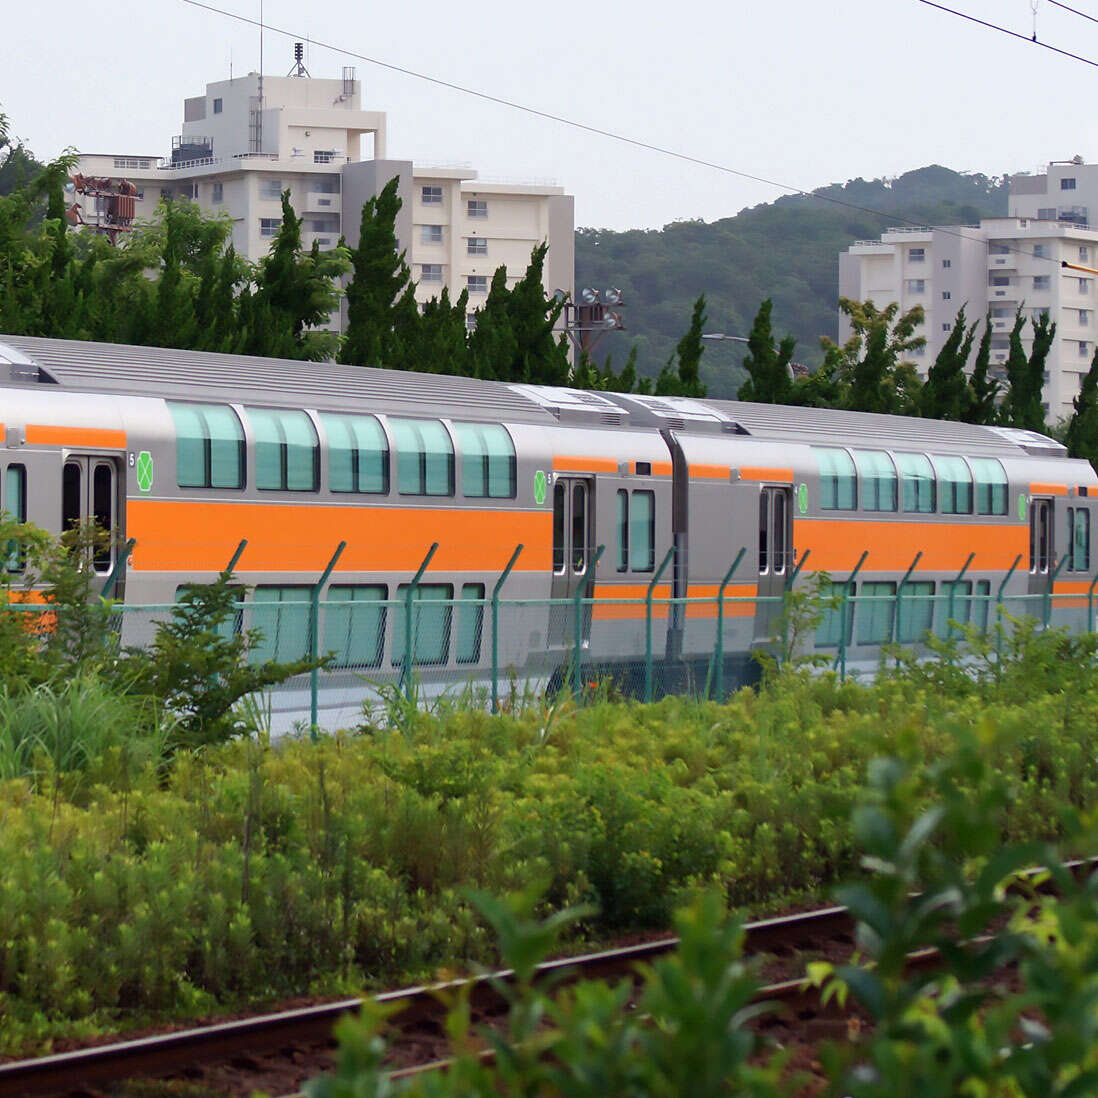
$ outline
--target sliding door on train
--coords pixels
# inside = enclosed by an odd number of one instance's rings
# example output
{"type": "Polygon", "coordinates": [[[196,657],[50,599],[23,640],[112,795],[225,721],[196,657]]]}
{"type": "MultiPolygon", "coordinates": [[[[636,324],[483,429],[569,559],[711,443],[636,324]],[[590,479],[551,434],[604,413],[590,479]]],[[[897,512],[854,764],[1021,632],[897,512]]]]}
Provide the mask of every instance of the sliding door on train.
{"type": "MultiPolygon", "coordinates": [[[[551,596],[553,600],[567,600],[573,598],[593,558],[593,478],[556,475],[553,486],[553,548],[551,596]]],[[[555,601],[551,609],[549,627],[549,646],[564,647],[575,643],[575,616],[574,607],[555,601]]],[[[581,615],[582,642],[587,643],[590,638],[591,607],[587,605],[581,615]]]]}
{"type": "Polygon", "coordinates": [[[793,562],[792,525],[792,489],[785,486],[765,486],[760,489],[758,515],[758,569],[757,588],[760,601],[756,606],[755,619],[755,639],[765,639],[771,636],[775,622],[784,609],[782,601],[793,562]]]}
{"type": "Polygon", "coordinates": [[[119,544],[123,541],[120,489],[120,462],[114,458],[92,455],[67,454],[65,458],[62,472],[61,529],[63,533],[88,520],[94,520],[96,526],[110,535],[92,554],[92,565],[97,574],[106,575],[111,572],[116,561],[119,544]]]}
{"type": "Polygon", "coordinates": [[[1050,572],[1054,571],[1056,563],[1055,556],[1054,521],[1053,501],[1051,497],[1045,498],[1033,497],[1029,504],[1029,593],[1042,593],[1047,592],[1050,572]]]}

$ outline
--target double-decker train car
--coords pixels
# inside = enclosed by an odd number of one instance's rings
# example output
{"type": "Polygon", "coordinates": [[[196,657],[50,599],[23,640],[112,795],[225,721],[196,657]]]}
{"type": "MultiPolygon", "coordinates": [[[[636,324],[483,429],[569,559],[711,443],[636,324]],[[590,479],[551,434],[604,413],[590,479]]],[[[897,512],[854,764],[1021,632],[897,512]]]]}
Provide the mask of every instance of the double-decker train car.
{"type": "Polygon", "coordinates": [[[825,572],[864,602],[816,632],[815,645],[843,649],[848,666],[873,668],[886,641],[915,642],[946,613],[933,596],[954,595],[969,618],[984,614],[993,595],[1055,594],[1053,618],[1084,626],[1092,573],[1090,539],[1098,480],[1087,462],[1068,459],[1061,444],[1030,432],[896,417],[707,400],[610,394],[324,364],[0,335],[0,509],[56,533],[88,517],[117,532],[113,548],[93,562],[127,604],[171,604],[184,584],[213,580],[247,540],[235,567],[265,635],[264,655],[290,655],[308,599],[341,542],[347,543],[320,592],[328,619],[321,646],[354,672],[389,672],[403,661],[403,615],[370,607],[400,599],[435,542],[438,546],[415,592],[422,625],[412,651],[421,678],[443,685],[484,676],[490,653],[481,640],[484,603],[520,543],[523,547],[507,580],[498,648],[499,663],[520,678],[548,681],[574,649],[576,620],[564,603],[582,583],[591,599],[579,622],[585,663],[607,672],[637,667],[648,645],[685,674],[701,674],[713,654],[717,590],[725,590],[723,657],[729,685],[750,677],[752,649],[767,642],[795,568],[825,572]],[[903,622],[896,622],[891,596],[916,596],[903,622]],[[650,638],[642,601],[651,588],[655,601],[650,638]],[[128,560],[118,555],[126,538],[135,542],[128,560]],[[432,599],[448,608],[430,619],[432,599]]]}

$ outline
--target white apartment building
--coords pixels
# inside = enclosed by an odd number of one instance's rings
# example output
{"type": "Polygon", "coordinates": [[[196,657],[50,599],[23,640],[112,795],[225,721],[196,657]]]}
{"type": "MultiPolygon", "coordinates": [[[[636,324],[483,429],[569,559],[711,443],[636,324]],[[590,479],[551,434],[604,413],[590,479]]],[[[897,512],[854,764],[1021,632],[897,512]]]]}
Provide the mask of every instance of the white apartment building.
{"type": "MultiPolygon", "coordinates": [[[[387,156],[386,113],[361,109],[361,86],[352,69],[345,69],[342,80],[249,75],[206,85],[206,94],[185,100],[182,132],[173,139],[170,157],[126,154],[81,154],[76,171],[87,177],[128,180],[136,186],[135,217],[149,217],[162,198],[191,199],[208,211],[224,210],[233,221],[232,240],[237,252],[257,261],[267,252],[281,222],[280,194],[288,188],[295,211],[303,218],[303,245],[336,246],[341,234],[352,247],[358,242],[362,206],[396,175],[403,204],[397,222],[398,247],[406,252],[421,303],[439,295],[445,285],[453,298],[468,288],[471,312],[483,302],[497,266],[506,265],[510,284],[523,275],[533,246],[545,240],[549,243],[544,282],[549,292],[574,288],[574,198],[552,183],[489,183],[468,167],[425,167],[387,156]]],[[[76,195],[84,221],[93,225],[102,217],[107,199],[76,195]]]]}
{"type": "MultiPolygon", "coordinates": [[[[1050,165],[1048,175],[1013,177],[1008,217],[983,220],[978,226],[890,228],[877,240],[857,242],[839,256],[839,295],[885,306],[898,301],[902,312],[921,304],[926,318],[919,332],[928,344],[912,358],[924,376],[948,336],[959,308],[964,305],[970,322],[992,315],[991,366],[1001,374],[1009,351],[1009,334],[1018,307],[1030,318],[1047,311],[1057,324],[1056,339],[1048,357],[1044,401],[1051,422],[1072,415],[1072,402],[1089,367],[1098,337],[1098,275],[1061,267],[1062,260],[1082,267],[1098,266],[1098,229],[1087,226],[1088,208],[1098,209],[1098,166],[1071,166],[1076,176],[1058,171],[1061,165],[1050,165]],[[1074,201],[1053,207],[1047,204],[1059,193],[1064,178],[1071,181],[1063,190],[1081,197],[1093,207],[1074,201]],[[1082,172],[1088,170],[1088,190],[1081,194],[1082,172]]],[[[849,323],[840,315],[840,341],[850,335],[849,323]]],[[[1030,324],[1022,334],[1027,353],[1032,343],[1030,324]]]]}

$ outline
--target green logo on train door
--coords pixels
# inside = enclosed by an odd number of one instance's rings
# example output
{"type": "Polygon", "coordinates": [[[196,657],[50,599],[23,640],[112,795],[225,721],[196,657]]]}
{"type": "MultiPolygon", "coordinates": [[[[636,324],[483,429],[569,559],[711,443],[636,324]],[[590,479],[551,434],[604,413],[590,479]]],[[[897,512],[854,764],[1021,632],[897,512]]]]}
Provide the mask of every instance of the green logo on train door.
{"type": "Polygon", "coordinates": [[[807,513],[808,505],[808,492],[806,483],[802,483],[798,486],[797,495],[799,512],[803,515],[807,513]]]}
{"type": "Polygon", "coordinates": [[[154,472],[153,459],[149,451],[141,451],[138,456],[136,467],[136,478],[139,489],[143,492],[149,492],[153,484],[154,472]]]}
{"type": "Polygon", "coordinates": [[[1019,521],[1025,521],[1027,517],[1027,496],[1023,493],[1018,496],[1018,513],[1019,521]]]}
{"type": "Polygon", "coordinates": [[[539,469],[535,472],[533,489],[535,502],[540,506],[545,503],[547,492],[547,478],[545,472],[539,469]]]}

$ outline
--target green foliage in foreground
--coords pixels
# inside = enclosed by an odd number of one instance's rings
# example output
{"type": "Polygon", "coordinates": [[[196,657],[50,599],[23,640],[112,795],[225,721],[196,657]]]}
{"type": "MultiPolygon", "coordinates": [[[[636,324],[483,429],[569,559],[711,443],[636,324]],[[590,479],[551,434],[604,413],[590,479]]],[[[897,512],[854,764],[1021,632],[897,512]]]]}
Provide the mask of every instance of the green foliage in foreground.
{"type": "MultiPolygon", "coordinates": [[[[791,887],[819,899],[856,869],[858,851],[849,822],[875,756],[898,753],[915,770],[952,755],[957,729],[982,728],[981,759],[1011,805],[993,824],[997,841],[1062,838],[1064,811],[1098,805],[1098,680],[1093,643],[1019,627],[995,672],[961,675],[947,646],[930,666],[900,667],[871,687],[789,670],[771,675],[760,692],[743,691],[724,705],[669,698],[653,706],[604,703],[578,709],[566,700],[497,716],[453,709],[318,742],[244,740],[175,756],[171,764],[109,741],[76,772],[65,772],[42,752],[34,775],[5,782],[0,800],[0,996],[0,1047],[9,1050],[165,1014],[175,1016],[311,992],[344,992],[499,959],[467,889],[499,894],[537,887],[542,915],[583,904],[595,908],[569,932],[575,943],[668,924],[674,909],[700,889],[715,888],[729,906],[759,913],[789,900],[791,887]]],[[[912,803],[929,803],[933,789],[915,789],[912,803]]]]}
{"type": "MultiPolygon", "coordinates": [[[[1060,867],[1061,851],[1049,844],[1031,841],[1002,846],[1001,834],[1017,799],[994,764],[991,726],[983,724],[979,733],[960,732],[939,758],[912,763],[895,756],[875,759],[853,816],[854,839],[865,875],[836,893],[856,918],[858,954],[839,970],[825,961],[808,966],[824,997],[863,1008],[873,1026],[821,1051],[829,1093],[859,1098],[1082,1098],[1098,1092],[1098,872],[1079,883],[1060,867]],[[1059,897],[1041,896],[1021,871],[1033,865],[1050,866],[1059,897]],[[907,965],[911,952],[936,948],[942,964],[929,968],[907,965]],[[1008,964],[1016,967],[1013,982],[997,980],[1008,964]]],[[[742,960],[740,927],[724,916],[715,890],[708,890],[678,914],[679,953],[641,970],[642,990],[635,996],[630,983],[585,982],[556,995],[528,978],[536,962],[547,957],[562,914],[539,925],[520,909],[489,903],[485,909],[519,978],[510,998],[509,1029],[476,1035],[496,1052],[490,1065],[477,1054],[464,999],[452,1006],[447,1027],[458,1053],[451,1069],[392,1084],[385,1075],[384,1010],[371,1006],[341,1024],[341,1054],[336,1073],[306,1086],[307,1098],[439,1098],[508,1095],[639,1098],[776,1098],[820,1092],[822,1084],[788,1072],[788,1054],[769,1044],[749,1023],[773,1008],[755,1001],[761,986],[756,966],[742,960]]],[[[1098,829],[1066,809],[1063,826],[1073,839],[1092,848],[1098,829]]]]}

